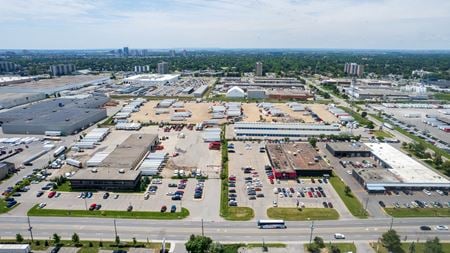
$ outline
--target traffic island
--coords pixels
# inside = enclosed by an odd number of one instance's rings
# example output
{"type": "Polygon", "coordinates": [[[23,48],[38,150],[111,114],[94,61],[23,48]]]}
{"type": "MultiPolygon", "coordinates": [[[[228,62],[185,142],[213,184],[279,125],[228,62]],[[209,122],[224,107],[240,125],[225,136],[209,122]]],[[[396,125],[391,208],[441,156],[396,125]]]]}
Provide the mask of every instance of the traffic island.
{"type": "Polygon", "coordinates": [[[361,203],[358,199],[358,198],[354,196],[354,194],[350,192],[346,192],[346,186],[342,179],[336,176],[332,176],[329,180],[335,190],[346,206],[349,211],[351,212],[354,217],[363,219],[368,218],[368,214],[361,203]]]}
{"type": "Polygon", "coordinates": [[[189,216],[189,210],[185,208],[182,208],[181,212],[176,212],[172,213],[170,212],[148,211],[129,211],[97,210],[92,211],[86,210],[74,210],[52,209],[42,209],[37,205],[36,205],[30,209],[27,214],[29,216],[41,216],[64,217],[82,217],[105,218],[130,219],[144,219],[167,220],[172,220],[183,219],[189,216]]]}
{"type": "Polygon", "coordinates": [[[272,219],[281,219],[289,221],[295,221],[316,220],[335,220],[339,219],[339,214],[335,209],[331,208],[297,208],[275,207],[267,209],[267,216],[272,219]]]}

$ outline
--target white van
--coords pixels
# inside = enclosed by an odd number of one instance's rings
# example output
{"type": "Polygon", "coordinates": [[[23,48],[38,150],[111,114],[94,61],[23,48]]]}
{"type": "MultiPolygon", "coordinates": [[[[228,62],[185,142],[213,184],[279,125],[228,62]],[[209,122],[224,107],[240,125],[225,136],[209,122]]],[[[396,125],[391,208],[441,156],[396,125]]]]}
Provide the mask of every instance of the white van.
{"type": "Polygon", "coordinates": [[[340,233],[335,233],[334,236],[335,239],[345,239],[345,235],[344,235],[340,233]]]}

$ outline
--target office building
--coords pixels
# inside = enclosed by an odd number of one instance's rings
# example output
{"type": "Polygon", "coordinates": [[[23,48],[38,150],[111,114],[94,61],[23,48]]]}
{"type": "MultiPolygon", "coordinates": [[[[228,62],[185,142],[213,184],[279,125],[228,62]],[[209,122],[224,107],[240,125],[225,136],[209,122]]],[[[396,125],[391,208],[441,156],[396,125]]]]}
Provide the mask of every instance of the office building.
{"type": "Polygon", "coordinates": [[[57,64],[59,65],[54,65],[50,66],[50,72],[52,76],[56,76],[67,75],[71,74],[76,71],[76,68],[74,64],[57,64]]]}
{"type": "Polygon", "coordinates": [[[168,74],[169,72],[169,67],[167,62],[161,62],[157,64],[157,73],[160,74],[168,74]]]}
{"type": "Polygon", "coordinates": [[[344,73],[349,74],[347,75],[362,76],[364,72],[364,65],[362,65],[355,63],[345,63],[344,69],[344,73]]]}
{"type": "Polygon", "coordinates": [[[123,50],[123,55],[125,56],[129,56],[129,48],[128,47],[124,47],[123,50]]]}
{"type": "Polygon", "coordinates": [[[4,179],[8,174],[13,173],[15,169],[15,165],[13,163],[7,162],[2,161],[1,163],[0,161],[0,180],[4,179]]]}
{"type": "Polygon", "coordinates": [[[256,62],[256,76],[262,76],[263,74],[263,66],[262,62],[256,62]]]}

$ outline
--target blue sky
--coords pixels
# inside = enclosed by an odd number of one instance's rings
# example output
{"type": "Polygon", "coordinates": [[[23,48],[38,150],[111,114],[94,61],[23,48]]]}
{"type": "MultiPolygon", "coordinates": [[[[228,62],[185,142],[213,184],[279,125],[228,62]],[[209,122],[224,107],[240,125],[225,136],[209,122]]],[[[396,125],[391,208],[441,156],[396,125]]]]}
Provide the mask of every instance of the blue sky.
{"type": "Polygon", "coordinates": [[[403,49],[450,49],[450,1],[446,0],[238,0],[52,0],[0,0],[0,48],[58,49],[95,48],[119,48],[123,46],[134,48],[336,48],[403,49]]]}

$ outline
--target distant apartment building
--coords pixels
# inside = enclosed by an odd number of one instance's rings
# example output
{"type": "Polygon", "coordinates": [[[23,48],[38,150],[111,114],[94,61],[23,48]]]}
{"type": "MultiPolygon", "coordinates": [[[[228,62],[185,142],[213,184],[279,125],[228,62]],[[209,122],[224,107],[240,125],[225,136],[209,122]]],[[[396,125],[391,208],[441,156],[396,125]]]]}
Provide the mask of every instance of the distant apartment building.
{"type": "Polygon", "coordinates": [[[169,69],[168,64],[167,62],[161,62],[157,64],[157,73],[160,74],[167,74],[169,73],[169,69]]]}
{"type": "Polygon", "coordinates": [[[54,65],[50,66],[50,71],[52,76],[58,76],[71,74],[76,71],[76,68],[74,64],[57,64],[59,65],[54,65]]]}
{"type": "Polygon", "coordinates": [[[356,63],[345,63],[344,70],[345,73],[349,75],[351,75],[362,76],[364,72],[364,66],[356,63]]]}
{"type": "Polygon", "coordinates": [[[139,73],[146,72],[150,72],[150,66],[148,65],[144,65],[146,66],[134,66],[134,72],[139,73]]]}
{"type": "Polygon", "coordinates": [[[262,76],[263,74],[263,66],[262,62],[256,62],[256,76],[262,76]]]}
{"type": "Polygon", "coordinates": [[[11,62],[1,61],[0,62],[0,73],[9,72],[14,72],[16,70],[17,66],[17,65],[11,62]]]}
{"type": "Polygon", "coordinates": [[[129,56],[129,48],[127,47],[123,47],[123,55],[125,56],[129,56]]]}

